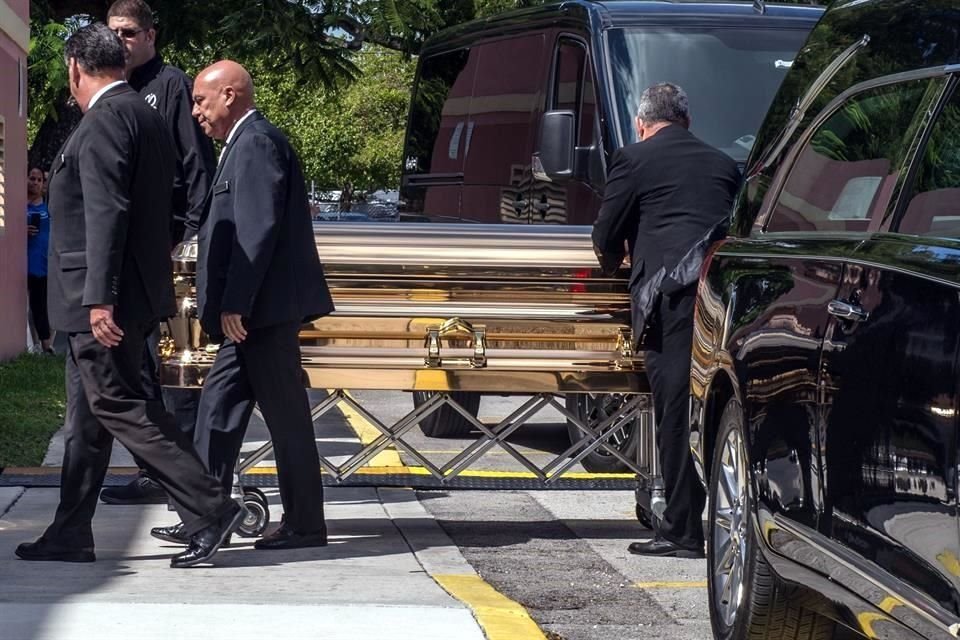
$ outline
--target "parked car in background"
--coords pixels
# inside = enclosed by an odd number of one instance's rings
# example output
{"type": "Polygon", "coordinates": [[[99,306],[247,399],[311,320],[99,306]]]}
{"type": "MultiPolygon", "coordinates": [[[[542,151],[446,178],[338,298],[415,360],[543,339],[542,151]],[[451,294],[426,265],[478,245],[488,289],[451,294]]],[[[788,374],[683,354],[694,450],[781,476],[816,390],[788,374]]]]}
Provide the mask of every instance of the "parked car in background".
{"type": "Polygon", "coordinates": [[[838,0],[831,5],[791,68],[756,139],[727,240],[715,246],[701,274],[697,300],[691,378],[691,445],[709,492],[708,575],[711,618],[716,638],[826,639],[850,629],[868,638],[956,638],[960,629],[960,535],[958,531],[958,424],[960,369],[960,5],[935,0],[838,0]]]}

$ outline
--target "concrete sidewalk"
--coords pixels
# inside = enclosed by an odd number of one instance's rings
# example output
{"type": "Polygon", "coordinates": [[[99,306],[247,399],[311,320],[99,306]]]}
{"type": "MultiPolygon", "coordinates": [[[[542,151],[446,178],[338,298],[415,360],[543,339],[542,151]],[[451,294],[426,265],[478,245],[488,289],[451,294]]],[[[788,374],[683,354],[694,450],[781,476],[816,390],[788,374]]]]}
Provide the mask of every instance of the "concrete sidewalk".
{"type": "MultiPolygon", "coordinates": [[[[485,594],[488,607],[499,596],[479,579],[447,536],[408,489],[332,488],[326,492],[330,545],[324,548],[286,551],[256,551],[250,539],[234,537],[232,546],[218,553],[210,566],[179,570],[169,569],[169,558],[181,548],[151,538],[150,527],[173,523],[175,516],[162,505],[132,506],[99,506],[94,520],[97,563],[85,564],[28,562],[17,559],[12,552],[18,543],[37,538],[52,518],[58,498],[57,488],[0,488],[0,637],[4,640],[129,640],[141,638],[256,638],[265,634],[286,639],[315,638],[323,640],[377,638],[432,640],[481,640],[486,637],[544,638],[532,621],[500,636],[495,625],[482,624],[485,609],[463,593],[485,594]]],[[[275,489],[270,496],[273,523],[279,522],[281,509],[275,489]]],[[[516,614],[507,600],[501,613],[516,614]]]]}

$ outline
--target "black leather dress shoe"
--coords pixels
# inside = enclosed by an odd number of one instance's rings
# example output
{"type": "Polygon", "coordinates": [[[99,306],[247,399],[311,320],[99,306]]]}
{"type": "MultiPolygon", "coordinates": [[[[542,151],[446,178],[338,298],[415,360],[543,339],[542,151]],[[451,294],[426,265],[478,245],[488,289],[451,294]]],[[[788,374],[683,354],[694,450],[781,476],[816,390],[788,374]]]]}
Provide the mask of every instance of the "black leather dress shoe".
{"type": "Polygon", "coordinates": [[[123,486],[106,488],[101,491],[100,500],[106,504],[121,505],[144,504],[161,504],[167,502],[167,494],[157,482],[141,471],[135,479],[123,486]]]}
{"type": "Polygon", "coordinates": [[[191,537],[189,545],[184,552],[171,558],[171,568],[186,568],[209,561],[225,543],[233,531],[239,527],[244,517],[244,510],[239,504],[235,503],[235,508],[230,510],[228,514],[223,517],[216,523],[198,532],[191,537]]]}
{"type": "Polygon", "coordinates": [[[633,554],[639,555],[663,557],[690,558],[704,558],[705,555],[702,547],[686,547],[678,545],[661,537],[655,537],[654,539],[644,542],[633,542],[628,547],[628,551],[633,554]]]}
{"type": "MultiPolygon", "coordinates": [[[[190,541],[190,537],[185,532],[185,525],[181,522],[174,525],[165,527],[156,527],[152,528],[150,533],[154,538],[174,544],[189,545],[190,541]]],[[[226,547],[230,545],[232,534],[229,534],[221,547],[226,547]]]]}
{"type": "Polygon", "coordinates": [[[74,548],[58,547],[47,543],[45,539],[41,538],[34,542],[20,544],[14,552],[19,558],[29,561],[39,561],[84,562],[94,562],[96,558],[93,548],[74,548]]]}
{"type": "Polygon", "coordinates": [[[253,545],[257,549],[266,549],[270,550],[303,548],[310,547],[322,547],[327,545],[327,533],[325,528],[319,531],[307,533],[298,533],[283,523],[275,532],[260,539],[253,545]]]}
{"type": "Polygon", "coordinates": [[[190,537],[185,532],[185,526],[182,522],[178,522],[177,524],[165,527],[153,527],[150,532],[153,537],[160,540],[176,544],[188,545],[190,542],[190,537]]]}

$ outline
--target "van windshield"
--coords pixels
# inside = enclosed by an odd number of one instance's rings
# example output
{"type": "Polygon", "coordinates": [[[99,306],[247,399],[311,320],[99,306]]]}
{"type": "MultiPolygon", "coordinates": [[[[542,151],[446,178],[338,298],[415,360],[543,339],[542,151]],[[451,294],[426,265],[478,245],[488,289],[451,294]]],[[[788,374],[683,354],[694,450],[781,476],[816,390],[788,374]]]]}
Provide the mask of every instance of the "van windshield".
{"type": "Polygon", "coordinates": [[[636,142],[634,121],[640,93],[648,86],[661,82],[672,82],[682,87],[688,95],[691,115],[691,131],[701,139],[725,152],[740,163],[745,162],[755,136],[782,80],[809,32],[804,29],[709,28],[679,29],[643,27],[612,29],[607,33],[611,54],[613,82],[622,144],[636,142]]]}

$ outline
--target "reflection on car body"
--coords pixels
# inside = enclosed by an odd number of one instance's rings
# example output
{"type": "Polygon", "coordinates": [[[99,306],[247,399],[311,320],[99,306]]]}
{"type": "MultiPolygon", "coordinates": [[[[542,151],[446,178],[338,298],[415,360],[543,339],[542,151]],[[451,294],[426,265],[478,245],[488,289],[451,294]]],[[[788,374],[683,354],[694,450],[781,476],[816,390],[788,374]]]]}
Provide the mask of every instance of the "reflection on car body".
{"type": "Polygon", "coordinates": [[[960,7],[935,0],[840,0],[832,4],[797,57],[759,131],[726,241],[714,248],[699,285],[691,379],[692,447],[711,496],[708,542],[710,615],[717,638],[796,638],[781,625],[787,619],[826,639],[842,627],[870,638],[954,638],[960,630],[960,538],[957,507],[957,411],[960,406],[960,198],[960,7]]]}

